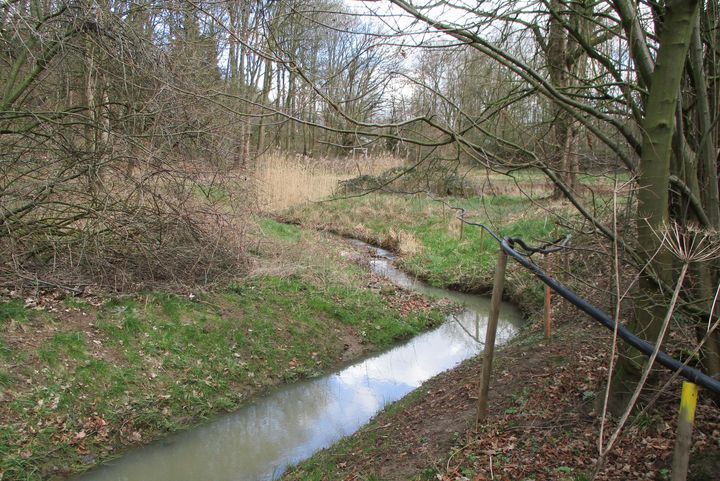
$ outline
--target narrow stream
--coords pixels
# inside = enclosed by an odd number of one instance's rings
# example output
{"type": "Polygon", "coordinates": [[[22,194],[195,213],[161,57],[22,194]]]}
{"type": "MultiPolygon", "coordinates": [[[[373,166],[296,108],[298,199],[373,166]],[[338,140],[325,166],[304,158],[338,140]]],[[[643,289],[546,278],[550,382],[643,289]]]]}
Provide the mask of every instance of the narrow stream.
{"type": "MultiPolygon", "coordinates": [[[[238,481],[270,480],[279,477],[287,467],[307,458],[317,451],[356,431],[386,405],[401,398],[433,376],[480,352],[483,346],[476,338],[484,336],[490,299],[429,287],[392,267],[392,255],[386,251],[374,248],[376,253],[370,264],[373,271],[388,278],[397,285],[429,296],[447,298],[464,306],[464,311],[450,316],[444,324],[386,352],[349,366],[339,372],[285,387],[242,408],[237,412],[223,416],[208,424],[167,438],[131,452],[123,457],[105,464],[75,479],[79,481],[238,481]]],[[[513,305],[502,304],[497,343],[504,343],[515,335],[521,323],[521,315],[513,305]]]]}

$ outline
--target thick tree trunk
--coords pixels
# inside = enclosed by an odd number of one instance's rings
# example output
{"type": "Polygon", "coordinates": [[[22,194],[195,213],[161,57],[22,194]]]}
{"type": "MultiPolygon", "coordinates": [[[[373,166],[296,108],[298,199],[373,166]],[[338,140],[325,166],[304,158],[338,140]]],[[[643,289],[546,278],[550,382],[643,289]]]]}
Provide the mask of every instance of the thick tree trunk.
{"type": "MultiPolygon", "coordinates": [[[[667,4],[656,64],[652,77],[643,126],[643,145],[640,168],[638,200],[638,243],[644,257],[660,278],[671,284],[671,269],[672,259],[669,251],[661,248],[660,233],[668,221],[668,190],[676,107],[679,97],[681,79],[700,2],[696,0],[676,0],[667,4]]],[[[646,273],[640,278],[640,293],[633,328],[637,333],[653,343],[657,338],[666,308],[664,300],[660,294],[655,283],[646,273]]],[[[627,349],[621,358],[618,370],[613,380],[613,392],[611,410],[617,413],[624,408],[638,380],[645,359],[637,350],[627,349]]]]}

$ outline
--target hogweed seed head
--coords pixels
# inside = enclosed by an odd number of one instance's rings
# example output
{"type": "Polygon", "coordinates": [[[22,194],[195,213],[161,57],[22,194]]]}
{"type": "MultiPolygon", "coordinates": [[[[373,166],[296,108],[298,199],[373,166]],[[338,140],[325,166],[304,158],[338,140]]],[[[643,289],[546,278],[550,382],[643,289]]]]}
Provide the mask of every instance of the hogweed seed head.
{"type": "Polygon", "coordinates": [[[694,225],[682,226],[675,222],[661,229],[660,236],[663,246],[674,254],[679,259],[687,263],[705,262],[720,257],[720,233],[714,230],[701,228],[694,225]]]}

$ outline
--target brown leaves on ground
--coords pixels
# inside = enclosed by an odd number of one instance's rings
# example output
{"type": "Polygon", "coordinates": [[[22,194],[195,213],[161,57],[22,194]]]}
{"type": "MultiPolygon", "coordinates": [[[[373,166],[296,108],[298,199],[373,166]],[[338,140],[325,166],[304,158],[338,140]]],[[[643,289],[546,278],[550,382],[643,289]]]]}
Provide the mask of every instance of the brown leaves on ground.
{"type": "MultiPolygon", "coordinates": [[[[491,389],[490,415],[487,424],[478,432],[473,425],[481,360],[473,360],[424,384],[423,396],[393,413],[382,413],[371,426],[361,431],[358,447],[337,457],[338,479],[367,478],[371,473],[384,480],[417,479],[435,479],[439,481],[524,480],[574,480],[591,479],[597,467],[599,426],[598,397],[604,397],[603,385],[607,375],[607,359],[610,345],[608,334],[587,320],[558,328],[550,341],[528,346],[516,346],[501,351],[496,359],[491,389]]],[[[671,463],[679,389],[677,382],[660,399],[648,413],[637,418],[624,431],[618,443],[597,475],[595,480],[667,479],[671,463]]],[[[708,454],[715,460],[720,450],[720,410],[701,394],[693,437],[693,459],[708,454]]],[[[605,433],[613,432],[614,424],[610,421],[605,433]]]]}

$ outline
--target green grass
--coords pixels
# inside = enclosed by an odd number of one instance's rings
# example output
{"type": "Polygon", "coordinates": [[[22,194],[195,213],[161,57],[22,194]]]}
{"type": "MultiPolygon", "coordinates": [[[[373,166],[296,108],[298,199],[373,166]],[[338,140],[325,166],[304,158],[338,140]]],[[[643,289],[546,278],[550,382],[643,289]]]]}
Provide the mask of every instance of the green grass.
{"type": "Polygon", "coordinates": [[[0,387],[6,387],[11,386],[14,382],[15,381],[13,376],[8,372],[4,370],[0,370],[0,387]]]}
{"type": "MultiPolygon", "coordinates": [[[[460,286],[468,290],[476,290],[488,285],[490,281],[489,274],[493,271],[498,245],[492,237],[485,232],[481,243],[481,232],[479,228],[465,227],[462,238],[457,231],[450,232],[447,227],[450,221],[440,216],[429,216],[414,225],[405,225],[421,242],[424,248],[421,252],[403,260],[403,267],[439,286],[460,286]]],[[[496,232],[501,236],[518,236],[531,241],[552,238],[554,224],[543,218],[522,219],[502,225],[495,221],[496,232]]],[[[453,205],[462,206],[471,211],[480,212],[481,208],[493,211],[496,218],[507,218],[526,208],[529,203],[515,199],[497,198],[481,206],[476,202],[448,201],[453,205]]]]}
{"type": "MultiPolygon", "coordinates": [[[[299,275],[267,275],[241,280],[218,292],[193,297],[151,292],[110,299],[89,318],[86,327],[65,327],[57,320],[37,349],[20,353],[0,342],[0,360],[26,357],[30,362],[18,371],[33,381],[28,385],[0,361],[0,389],[16,392],[8,406],[13,422],[0,430],[0,470],[7,479],[41,480],[56,466],[73,472],[86,468],[79,457],[88,451],[100,460],[114,453],[108,449],[130,443],[128,436],[137,431],[145,441],[234,408],[273,385],[322,374],[338,364],[343,355],[342,336],[359,334],[369,350],[384,348],[442,321],[443,316],[438,312],[403,315],[391,308],[382,294],[330,279],[316,284],[299,275]],[[81,443],[72,441],[79,431],[88,434],[81,443]],[[102,436],[98,422],[114,427],[102,436]]],[[[17,304],[3,310],[15,319],[27,312],[17,304]]],[[[292,236],[282,235],[285,242],[292,242],[292,236]]]]}
{"type": "Polygon", "coordinates": [[[55,367],[59,364],[61,359],[68,360],[83,360],[87,358],[87,353],[85,337],[83,333],[75,331],[64,331],[54,334],[38,351],[38,355],[45,365],[49,367],[55,367]]]}
{"type": "Polygon", "coordinates": [[[578,179],[581,183],[593,185],[598,184],[605,184],[611,186],[616,180],[620,184],[629,181],[631,177],[628,172],[601,172],[597,173],[584,173],[579,175],[578,179]]]}
{"type": "MultiPolygon", "coordinates": [[[[474,292],[485,292],[491,287],[498,244],[490,235],[475,227],[465,226],[461,235],[455,212],[442,204],[422,196],[371,195],[358,198],[344,198],[317,205],[298,207],[290,210],[286,215],[308,225],[331,226],[350,236],[360,236],[371,242],[398,248],[402,255],[400,262],[403,269],[426,280],[434,286],[449,287],[474,292]],[[402,242],[393,244],[399,232],[409,234],[421,247],[404,252],[402,242]]],[[[494,196],[495,197],[453,198],[444,199],[447,204],[466,209],[466,219],[486,224],[500,236],[518,236],[531,243],[550,240],[564,231],[556,229],[555,220],[552,214],[536,205],[535,201],[524,197],[494,196]]],[[[536,309],[542,301],[542,287],[523,270],[510,270],[508,288],[509,297],[521,303],[526,312],[536,309]]],[[[554,213],[566,213],[564,208],[554,213]]]]}
{"type": "Polygon", "coordinates": [[[258,220],[258,224],[266,235],[272,236],[278,239],[295,243],[299,241],[301,237],[301,231],[299,227],[292,225],[284,224],[268,218],[262,218],[258,220]]]}
{"type": "Polygon", "coordinates": [[[72,296],[66,298],[62,300],[63,305],[69,308],[74,309],[86,309],[90,307],[87,301],[81,298],[72,296]]]}
{"type": "Polygon", "coordinates": [[[31,318],[31,311],[25,307],[22,301],[18,300],[13,300],[11,301],[0,301],[0,324],[14,320],[17,322],[25,322],[31,318]]]}

